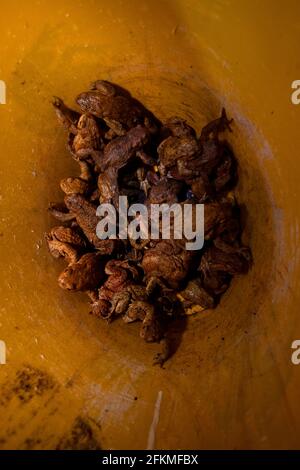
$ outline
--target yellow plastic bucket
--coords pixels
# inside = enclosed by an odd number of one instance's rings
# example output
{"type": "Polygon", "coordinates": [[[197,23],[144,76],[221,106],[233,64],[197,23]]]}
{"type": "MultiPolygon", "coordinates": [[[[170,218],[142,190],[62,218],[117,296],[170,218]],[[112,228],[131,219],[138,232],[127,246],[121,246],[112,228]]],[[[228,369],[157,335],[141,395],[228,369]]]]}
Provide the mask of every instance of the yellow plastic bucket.
{"type": "Polygon", "coordinates": [[[108,449],[297,448],[300,444],[300,369],[291,362],[291,343],[300,337],[299,238],[300,160],[299,107],[291,102],[292,82],[300,77],[299,45],[300,37],[300,5],[298,1],[178,0],[40,0],[10,1],[1,4],[0,77],[6,84],[6,105],[0,105],[1,144],[0,195],[0,309],[0,338],[6,345],[6,365],[0,365],[0,448],[7,449],[103,448],[108,449]],[[235,279],[216,311],[191,316],[182,335],[179,325],[174,325],[174,335],[180,344],[176,353],[163,369],[152,366],[152,357],[158,346],[144,344],[138,334],[138,325],[125,327],[121,321],[108,325],[89,315],[86,296],[60,291],[56,279],[64,263],[53,262],[45,246],[43,235],[53,224],[46,210],[49,201],[62,199],[58,180],[77,171],[65,147],[66,135],[58,125],[50,103],[53,95],[61,96],[69,104],[91,81],[100,78],[122,84],[162,119],[175,114],[184,117],[198,130],[225,107],[229,116],[234,118],[233,134],[228,136],[239,160],[238,200],[244,208],[246,222],[245,241],[253,249],[254,265],[249,275],[235,279]],[[157,426],[153,429],[153,416],[157,409],[157,426]]]}

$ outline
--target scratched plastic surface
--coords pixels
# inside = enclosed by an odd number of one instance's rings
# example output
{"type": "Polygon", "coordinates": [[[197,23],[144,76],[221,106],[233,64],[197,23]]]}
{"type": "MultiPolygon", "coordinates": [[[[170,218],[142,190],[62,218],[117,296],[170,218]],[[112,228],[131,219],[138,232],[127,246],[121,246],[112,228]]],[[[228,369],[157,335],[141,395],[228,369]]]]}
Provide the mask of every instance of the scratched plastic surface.
{"type": "Polygon", "coordinates": [[[300,108],[290,103],[290,83],[299,77],[300,7],[297,1],[280,2],[237,1],[76,0],[24,1],[1,2],[0,79],[7,82],[7,104],[0,106],[0,309],[0,337],[7,345],[7,364],[0,367],[0,447],[25,449],[84,448],[124,449],[163,448],[291,448],[300,446],[300,370],[290,362],[292,341],[300,336],[299,245],[300,138],[299,127],[300,108]],[[228,137],[238,157],[240,166],[239,201],[245,205],[245,242],[251,244],[255,263],[250,274],[234,281],[217,310],[190,317],[186,325],[174,325],[173,335],[179,349],[162,370],[150,365],[157,346],[144,344],[138,335],[138,325],[125,326],[119,321],[109,326],[90,316],[86,296],[62,292],[55,281],[63,265],[50,258],[43,240],[44,233],[54,223],[46,213],[47,202],[63,198],[57,185],[60,178],[77,173],[65,147],[66,135],[57,124],[50,102],[53,95],[59,95],[71,105],[75,96],[97,78],[112,80],[126,87],[162,118],[175,114],[183,116],[198,129],[208,120],[217,116],[223,104],[235,121],[233,134],[228,137]]]}

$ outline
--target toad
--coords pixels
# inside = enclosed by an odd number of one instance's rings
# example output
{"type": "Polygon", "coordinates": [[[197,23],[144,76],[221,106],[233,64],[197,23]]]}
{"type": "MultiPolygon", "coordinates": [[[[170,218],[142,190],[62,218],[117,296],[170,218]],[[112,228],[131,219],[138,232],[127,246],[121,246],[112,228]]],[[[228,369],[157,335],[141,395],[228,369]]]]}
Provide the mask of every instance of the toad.
{"type": "Polygon", "coordinates": [[[101,167],[102,173],[100,173],[98,181],[98,186],[100,194],[100,202],[109,202],[113,199],[117,208],[118,202],[119,191],[118,184],[118,173],[120,169],[127,165],[130,160],[136,157],[142,160],[145,164],[150,166],[155,164],[155,160],[144,152],[143,148],[147,143],[149,139],[149,135],[148,130],[140,126],[138,126],[133,128],[124,135],[115,139],[105,147],[103,158],[101,162],[101,167]]]}
{"type": "Polygon", "coordinates": [[[77,132],[77,124],[80,118],[80,113],[77,112],[67,107],[63,101],[63,100],[57,97],[54,97],[53,105],[55,109],[57,117],[62,126],[71,133],[76,134],[77,132]]]}
{"type": "Polygon", "coordinates": [[[106,264],[105,273],[108,277],[104,284],[103,284],[99,290],[97,299],[92,306],[92,310],[95,315],[103,318],[110,319],[116,314],[125,313],[124,305],[128,303],[129,305],[129,296],[127,296],[127,289],[138,275],[137,269],[126,260],[111,260],[106,264]]]}
{"type": "Polygon", "coordinates": [[[166,285],[174,289],[178,288],[180,284],[186,277],[191,266],[194,254],[192,251],[185,250],[182,240],[162,240],[157,242],[153,248],[146,249],[142,262],[142,266],[145,273],[145,277],[147,284],[147,290],[150,294],[156,285],[162,286],[166,285]]]}
{"type": "Polygon", "coordinates": [[[223,294],[228,288],[232,276],[239,274],[244,274],[249,270],[251,263],[251,255],[250,251],[247,247],[239,246],[233,246],[219,239],[216,246],[215,244],[207,249],[207,250],[203,255],[198,269],[202,277],[204,288],[209,292],[215,295],[223,294]]]}
{"type": "Polygon", "coordinates": [[[181,136],[171,136],[161,142],[157,149],[159,158],[159,171],[162,176],[171,176],[174,178],[183,178],[191,176],[197,176],[199,172],[195,166],[194,173],[191,173],[192,169],[186,168],[186,162],[191,160],[195,161],[199,160],[199,155],[200,151],[197,139],[191,135],[185,135],[181,136]]]}
{"type": "Polygon", "coordinates": [[[147,204],[159,204],[166,203],[171,205],[179,201],[179,195],[183,188],[183,184],[181,181],[177,181],[172,179],[165,178],[161,178],[154,184],[150,188],[148,197],[147,204]]]}
{"type": "Polygon", "coordinates": [[[100,253],[105,254],[112,254],[112,253],[118,244],[118,240],[113,240],[109,239],[105,240],[102,240],[97,237],[96,230],[97,225],[99,220],[96,214],[96,206],[92,203],[79,194],[70,194],[65,196],[65,204],[70,213],[74,215],[77,222],[79,226],[87,238],[91,245],[97,249],[100,253]]]}
{"type": "Polygon", "coordinates": [[[62,257],[66,259],[69,263],[73,263],[77,261],[81,252],[86,248],[86,242],[75,229],[69,227],[59,226],[60,227],[55,227],[46,235],[46,239],[48,246],[50,252],[54,258],[58,258],[62,257]]]}
{"type": "Polygon", "coordinates": [[[78,261],[72,262],[67,267],[60,275],[58,279],[59,286],[64,289],[74,291],[85,291],[92,290],[100,286],[104,278],[104,274],[105,258],[99,253],[90,252],[83,255],[78,261]]]}
{"type": "Polygon", "coordinates": [[[202,130],[199,140],[196,135],[185,122],[175,118],[168,125],[170,129],[171,135],[162,141],[158,147],[158,153],[160,162],[159,167],[160,173],[177,179],[181,179],[191,186],[192,192],[199,202],[203,202],[214,197],[215,193],[224,190],[230,183],[235,181],[235,161],[229,147],[226,143],[219,140],[219,133],[224,131],[229,128],[231,121],[228,120],[225,110],[223,108],[221,117],[211,122],[202,130]]]}
{"type": "Polygon", "coordinates": [[[185,309],[189,308],[193,306],[199,306],[203,309],[209,309],[214,308],[216,303],[215,298],[206,291],[203,286],[200,278],[199,277],[189,281],[185,289],[179,292],[178,296],[182,303],[185,309]]]}
{"type": "Polygon", "coordinates": [[[154,118],[137,100],[133,99],[129,93],[107,81],[99,80],[93,83],[90,90],[79,95],[76,100],[81,109],[85,113],[89,113],[99,118],[103,119],[111,131],[108,136],[110,138],[116,135],[119,136],[123,135],[129,130],[139,124],[144,125],[151,133],[156,132],[157,127],[154,118]]]}
{"type": "Polygon", "coordinates": [[[230,125],[233,121],[233,119],[229,120],[227,116],[225,108],[222,108],[221,115],[220,117],[212,121],[211,121],[205,126],[202,129],[200,137],[200,142],[206,141],[207,140],[211,137],[215,139],[217,139],[219,134],[224,131],[228,130],[232,132],[230,125]]]}
{"type": "Polygon", "coordinates": [[[113,140],[105,147],[103,159],[101,163],[101,170],[104,171],[110,166],[119,170],[127,164],[132,158],[136,156],[142,160],[145,164],[150,166],[156,163],[154,159],[146,154],[143,150],[143,147],[149,142],[149,131],[144,127],[138,125],[130,130],[124,135],[113,140]]]}
{"type": "Polygon", "coordinates": [[[73,131],[69,138],[69,147],[71,152],[75,158],[79,160],[83,160],[90,156],[93,158],[96,164],[101,161],[103,144],[104,132],[100,128],[94,116],[87,114],[83,114],[80,118],[77,125],[76,132],[73,136],[73,131]]]}
{"type": "Polygon", "coordinates": [[[196,137],[196,133],[194,129],[187,123],[187,121],[180,118],[176,116],[175,116],[166,120],[163,127],[162,132],[167,137],[171,135],[177,137],[196,137]]]}

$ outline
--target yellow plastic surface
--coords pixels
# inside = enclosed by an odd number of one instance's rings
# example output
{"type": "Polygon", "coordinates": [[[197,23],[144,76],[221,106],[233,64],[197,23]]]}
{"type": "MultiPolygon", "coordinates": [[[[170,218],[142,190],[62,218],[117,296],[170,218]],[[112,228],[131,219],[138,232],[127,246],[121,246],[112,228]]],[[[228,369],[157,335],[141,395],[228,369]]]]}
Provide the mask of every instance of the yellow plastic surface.
{"type": "MultiPolygon", "coordinates": [[[[300,107],[291,103],[291,82],[300,78],[300,4],[297,0],[279,1],[263,0],[127,0],[9,0],[0,4],[0,79],[7,83],[7,105],[0,105],[0,336],[7,346],[7,365],[0,365],[0,448],[5,449],[103,448],[110,449],[259,448],[300,448],[300,368],[291,363],[291,342],[300,337],[299,240],[300,160],[300,107]],[[94,80],[99,78],[115,81],[127,88],[161,118],[175,114],[182,116],[198,129],[209,120],[218,116],[222,105],[234,120],[234,133],[228,137],[239,159],[240,180],[237,193],[246,221],[245,242],[251,245],[255,263],[249,275],[235,279],[217,310],[189,316],[178,350],[163,370],[151,365],[157,345],[145,345],[138,335],[139,325],[124,325],[121,320],[110,325],[88,315],[89,307],[85,295],[66,293],[58,287],[56,279],[64,264],[51,259],[44,242],[44,233],[56,223],[46,213],[48,202],[63,199],[57,181],[78,171],[66,149],[66,134],[58,125],[50,103],[53,95],[63,97],[68,104],[94,80]],[[154,441],[149,435],[158,396],[161,401],[154,441]]],[[[174,336],[178,337],[181,325],[174,325],[174,336]]]]}

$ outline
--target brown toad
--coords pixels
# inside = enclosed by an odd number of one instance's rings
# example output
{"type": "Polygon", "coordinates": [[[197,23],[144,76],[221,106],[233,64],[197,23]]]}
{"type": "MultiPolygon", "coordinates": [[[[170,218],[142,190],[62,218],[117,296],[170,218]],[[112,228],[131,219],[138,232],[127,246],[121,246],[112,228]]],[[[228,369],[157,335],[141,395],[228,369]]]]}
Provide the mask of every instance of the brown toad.
{"type": "Polygon", "coordinates": [[[99,80],[92,84],[91,90],[80,94],[77,98],[76,101],[84,113],[89,113],[99,118],[103,119],[111,131],[109,137],[116,135],[124,135],[130,129],[140,124],[148,128],[151,132],[156,132],[156,126],[155,119],[149,111],[144,108],[138,101],[131,97],[131,95],[120,87],[118,87],[107,81],[99,80]]]}
{"type": "Polygon", "coordinates": [[[83,255],[78,261],[72,262],[67,267],[60,275],[58,279],[59,285],[63,289],[75,291],[85,291],[92,290],[100,286],[104,278],[104,268],[106,260],[100,253],[91,252],[83,255]]]}

